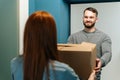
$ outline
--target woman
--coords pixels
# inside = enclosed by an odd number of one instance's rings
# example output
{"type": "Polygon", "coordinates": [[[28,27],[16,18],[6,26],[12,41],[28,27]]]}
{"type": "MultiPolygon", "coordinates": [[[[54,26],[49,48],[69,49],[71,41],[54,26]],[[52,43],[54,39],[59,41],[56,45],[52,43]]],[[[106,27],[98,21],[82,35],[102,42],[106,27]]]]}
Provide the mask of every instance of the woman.
{"type": "Polygon", "coordinates": [[[23,51],[23,55],[15,57],[11,62],[11,66],[12,80],[79,80],[78,76],[76,74],[71,67],[70,67],[66,64],[58,61],[57,41],[56,34],[56,25],[53,17],[48,12],[42,11],[38,11],[29,16],[29,17],[26,23],[24,33],[24,40],[23,51]]]}

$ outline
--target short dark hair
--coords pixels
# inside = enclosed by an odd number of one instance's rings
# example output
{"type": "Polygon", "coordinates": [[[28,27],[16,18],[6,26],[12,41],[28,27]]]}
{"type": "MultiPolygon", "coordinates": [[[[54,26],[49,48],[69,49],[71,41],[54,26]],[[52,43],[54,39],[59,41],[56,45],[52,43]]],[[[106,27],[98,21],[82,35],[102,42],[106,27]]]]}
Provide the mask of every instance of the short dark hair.
{"type": "Polygon", "coordinates": [[[85,9],[84,12],[84,14],[86,10],[93,11],[91,12],[96,13],[96,16],[98,16],[98,12],[97,9],[96,9],[92,7],[89,7],[85,9]]]}

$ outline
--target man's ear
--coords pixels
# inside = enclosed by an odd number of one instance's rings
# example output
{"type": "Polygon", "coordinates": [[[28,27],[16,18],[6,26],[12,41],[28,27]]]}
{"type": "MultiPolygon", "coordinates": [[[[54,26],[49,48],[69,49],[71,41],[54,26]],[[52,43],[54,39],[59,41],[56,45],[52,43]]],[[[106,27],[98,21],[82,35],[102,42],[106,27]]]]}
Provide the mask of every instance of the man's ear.
{"type": "Polygon", "coordinates": [[[98,22],[98,16],[96,19],[96,22],[98,22]]]}

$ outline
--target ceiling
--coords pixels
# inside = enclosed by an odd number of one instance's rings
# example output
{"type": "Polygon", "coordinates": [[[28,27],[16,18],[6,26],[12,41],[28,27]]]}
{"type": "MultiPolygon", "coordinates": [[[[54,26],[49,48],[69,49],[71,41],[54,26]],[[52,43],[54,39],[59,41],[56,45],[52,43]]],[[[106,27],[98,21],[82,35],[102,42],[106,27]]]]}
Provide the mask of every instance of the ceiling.
{"type": "Polygon", "coordinates": [[[62,0],[67,3],[73,4],[77,3],[75,4],[80,3],[90,3],[103,2],[120,2],[120,0],[62,0]]]}

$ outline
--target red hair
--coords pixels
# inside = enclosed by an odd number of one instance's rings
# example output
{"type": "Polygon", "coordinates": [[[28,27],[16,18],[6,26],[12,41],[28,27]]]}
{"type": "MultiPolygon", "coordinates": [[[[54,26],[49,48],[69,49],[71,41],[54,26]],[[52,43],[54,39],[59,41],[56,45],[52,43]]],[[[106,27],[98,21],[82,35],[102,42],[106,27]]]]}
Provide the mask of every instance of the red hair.
{"type": "Polygon", "coordinates": [[[43,75],[45,68],[46,67],[48,71],[48,63],[50,59],[52,60],[56,60],[58,59],[57,42],[56,33],[57,35],[56,30],[56,25],[54,19],[48,12],[42,11],[38,11],[34,13],[30,16],[29,17],[26,23],[24,33],[24,48],[23,52],[24,62],[24,80],[42,80],[43,76],[43,75]]]}

